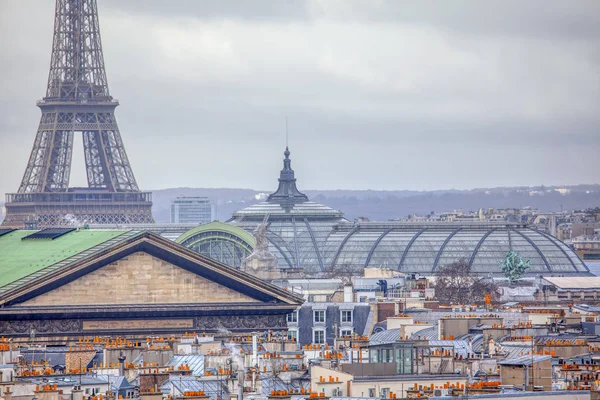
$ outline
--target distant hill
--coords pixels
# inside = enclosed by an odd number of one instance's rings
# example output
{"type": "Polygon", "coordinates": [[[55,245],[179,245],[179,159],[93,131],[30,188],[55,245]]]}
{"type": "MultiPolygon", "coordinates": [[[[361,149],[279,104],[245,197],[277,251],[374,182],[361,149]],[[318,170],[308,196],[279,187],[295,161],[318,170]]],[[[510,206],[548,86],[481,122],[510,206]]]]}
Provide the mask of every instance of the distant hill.
{"type": "MultiPolygon", "coordinates": [[[[467,190],[411,191],[402,190],[396,191],[361,190],[308,190],[304,191],[312,201],[321,203],[344,212],[348,219],[362,217],[382,221],[405,217],[410,214],[426,215],[433,211],[437,213],[461,209],[465,211],[474,211],[480,208],[516,208],[529,206],[543,212],[584,209],[600,206],[600,185],[578,185],[557,187],[522,187],[482,188],[467,190]]],[[[257,202],[255,195],[271,192],[236,188],[171,188],[153,191],[153,214],[157,222],[162,223],[169,222],[170,214],[169,209],[171,200],[179,196],[206,196],[216,203],[217,218],[222,221],[229,219],[234,212],[257,202]]]]}
{"type": "MultiPolygon", "coordinates": [[[[410,214],[425,215],[433,211],[442,212],[460,209],[467,211],[483,208],[516,208],[528,206],[544,212],[553,211],[583,209],[600,205],[600,185],[579,185],[556,187],[529,187],[483,188],[468,190],[412,191],[342,190],[308,190],[304,191],[312,201],[324,204],[344,212],[347,218],[366,217],[372,220],[386,220],[405,217],[410,214]]],[[[216,202],[218,220],[228,220],[232,213],[257,202],[255,196],[269,191],[259,191],[248,189],[224,188],[174,188],[153,191],[153,213],[157,222],[169,222],[169,202],[177,196],[206,196],[216,202]]]]}

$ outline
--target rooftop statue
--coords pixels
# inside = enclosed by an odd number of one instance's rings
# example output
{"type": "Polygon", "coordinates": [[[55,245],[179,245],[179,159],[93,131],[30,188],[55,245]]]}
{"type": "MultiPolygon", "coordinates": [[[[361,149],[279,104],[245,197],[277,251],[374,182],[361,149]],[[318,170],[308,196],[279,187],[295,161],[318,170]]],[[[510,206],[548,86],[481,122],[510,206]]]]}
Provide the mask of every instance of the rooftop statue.
{"type": "Polygon", "coordinates": [[[256,227],[253,233],[256,241],[256,245],[254,253],[268,252],[268,241],[266,237],[267,229],[267,224],[262,223],[256,227]]]}
{"type": "Polygon", "coordinates": [[[525,272],[530,268],[531,264],[531,260],[524,261],[520,254],[512,250],[507,253],[504,260],[499,264],[502,270],[511,283],[513,283],[520,279],[525,272]]]}
{"type": "Polygon", "coordinates": [[[266,236],[268,224],[262,223],[257,226],[253,232],[256,244],[252,253],[242,262],[241,269],[254,275],[262,279],[275,279],[280,277],[280,273],[277,269],[277,259],[269,250],[269,243],[266,236]]]}

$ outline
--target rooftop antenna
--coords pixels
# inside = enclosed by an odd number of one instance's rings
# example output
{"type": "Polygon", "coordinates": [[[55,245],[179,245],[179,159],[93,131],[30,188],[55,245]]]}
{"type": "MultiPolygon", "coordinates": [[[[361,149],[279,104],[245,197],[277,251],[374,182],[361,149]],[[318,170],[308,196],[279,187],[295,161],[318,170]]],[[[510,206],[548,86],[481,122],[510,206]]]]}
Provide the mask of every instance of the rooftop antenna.
{"type": "Polygon", "coordinates": [[[286,139],[286,149],[288,146],[289,137],[288,130],[288,118],[286,115],[285,122],[286,139]]]}

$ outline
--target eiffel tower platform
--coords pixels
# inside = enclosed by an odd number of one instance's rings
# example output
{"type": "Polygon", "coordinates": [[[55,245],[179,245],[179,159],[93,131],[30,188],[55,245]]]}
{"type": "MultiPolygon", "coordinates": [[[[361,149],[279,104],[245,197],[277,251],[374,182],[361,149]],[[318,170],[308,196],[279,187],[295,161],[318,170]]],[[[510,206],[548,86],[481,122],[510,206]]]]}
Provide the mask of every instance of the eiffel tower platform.
{"type": "Polygon", "coordinates": [[[49,227],[100,224],[149,224],[154,223],[151,213],[152,201],[152,194],[148,192],[113,192],[84,188],[69,188],[69,192],[29,193],[12,193],[6,194],[6,217],[2,224],[3,227],[11,228],[42,229],[49,227]]]}

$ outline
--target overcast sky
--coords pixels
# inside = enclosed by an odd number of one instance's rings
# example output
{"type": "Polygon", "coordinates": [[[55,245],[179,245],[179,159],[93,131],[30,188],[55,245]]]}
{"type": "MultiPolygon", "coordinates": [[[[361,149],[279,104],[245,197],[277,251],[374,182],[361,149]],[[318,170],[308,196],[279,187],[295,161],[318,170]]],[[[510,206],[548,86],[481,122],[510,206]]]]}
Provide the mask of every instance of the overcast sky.
{"type": "MultiPolygon", "coordinates": [[[[285,116],[289,118],[289,143],[300,189],[438,189],[553,184],[599,183],[600,125],[600,1],[453,0],[443,1],[283,0],[261,1],[187,0],[97,0],[110,93],[122,103],[115,113],[138,182],[143,189],[178,187],[240,187],[274,191],[285,143],[285,116]]],[[[41,113],[34,103],[45,94],[52,40],[54,0],[0,0],[0,192],[17,191],[33,142],[41,113]]],[[[85,185],[82,143],[77,137],[71,185],[85,185]]]]}

